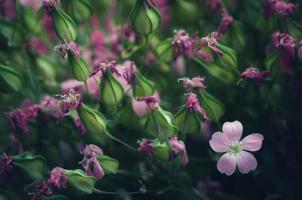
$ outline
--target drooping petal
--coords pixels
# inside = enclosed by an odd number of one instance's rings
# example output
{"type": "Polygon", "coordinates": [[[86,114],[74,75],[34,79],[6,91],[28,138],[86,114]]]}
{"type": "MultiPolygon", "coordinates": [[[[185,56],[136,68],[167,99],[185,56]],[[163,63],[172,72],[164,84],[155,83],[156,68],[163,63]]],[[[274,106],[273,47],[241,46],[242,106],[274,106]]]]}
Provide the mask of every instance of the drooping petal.
{"type": "Polygon", "coordinates": [[[250,153],[245,151],[242,151],[237,154],[236,155],[236,162],[239,170],[242,174],[246,174],[253,170],[255,170],[257,166],[257,161],[254,156],[250,153]]]}
{"type": "Polygon", "coordinates": [[[230,153],[226,153],[218,160],[217,164],[217,168],[219,172],[224,173],[228,176],[232,175],[234,172],[236,168],[236,158],[234,154],[230,153]]]}
{"type": "Polygon", "coordinates": [[[240,143],[241,143],[241,146],[242,150],[254,151],[258,151],[261,148],[263,139],[263,135],[262,135],[258,133],[254,133],[249,135],[244,138],[243,139],[240,143]]]}
{"type": "Polygon", "coordinates": [[[224,134],[226,134],[231,141],[236,141],[240,140],[241,136],[242,136],[243,128],[242,124],[238,121],[235,121],[231,122],[225,122],[223,125],[222,129],[224,134]]]}
{"type": "Polygon", "coordinates": [[[230,150],[231,142],[227,136],[221,132],[215,132],[212,136],[211,140],[209,142],[210,145],[213,150],[217,152],[226,152],[230,150]]]}

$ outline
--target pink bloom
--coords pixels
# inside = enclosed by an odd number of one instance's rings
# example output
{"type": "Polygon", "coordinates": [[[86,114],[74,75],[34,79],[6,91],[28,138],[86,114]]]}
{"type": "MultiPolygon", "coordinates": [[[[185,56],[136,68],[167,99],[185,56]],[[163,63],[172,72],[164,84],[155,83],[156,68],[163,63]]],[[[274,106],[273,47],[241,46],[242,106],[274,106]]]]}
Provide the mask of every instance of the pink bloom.
{"type": "Polygon", "coordinates": [[[110,71],[117,76],[121,76],[121,74],[117,68],[116,65],[116,61],[105,61],[107,62],[100,63],[96,65],[94,69],[90,75],[91,76],[93,76],[100,72],[103,74],[108,70],[110,71]]]}
{"type": "Polygon", "coordinates": [[[209,120],[209,118],[207,116],[205,111],[201,106],[199,102],[196,94],[192,92],[191,91],[188,95],[186,104],[186,108],[191,112],[198,112],[205,121],[208,122],[209,120]]]}
{"type": "Polygon", "coordinates": [[[292,15],[296,6],[292,3],[287,3],[281,0],[265,0],[264,9],[264,16],[267,17],[273,14],[280,15],[278,16],[286,17],[292,15]]]}
{"type": "Polygon", "coordinates": [[[73,119],[74,124],[76,128],[81,135],[85,134],[86,130],[85,126],[84,125],[79,117],[77,117],[73,119]]]}
{"type": "Polygon", "coordinates": [[[43,6],[47,14],[50,15],[54,7],[58,5],[59,4],[59,0],[43,0],[43,6]]]}
{"type": "Polygon", "coordinates": [[[38,55],[42,55],[48,53],[48,51],[49,51],[47,47],[39,38],[35,37],[34,37],[32,38],[31,38],[29,42],[29,46],[31,49],[32,50],[38,54],[38,55]]]}
{"type": "Polygon", "coordinates": [[[63,43],[55,47],[55,50],[58,50],[63,58],[67,58],[68,52],[69,50],[76,58],[80,58],[80,50],[78,44],[77,44],[74,42],[70,42],[68,43],[63,43]]]}
{"type": "Polygon", "coordinates": [[[67,113],[71,110],[78,109],[82,102],[82,96],[78,93],[76,93],[74,89],[71,89],[68,94],[64,94],[60,95],[61,100],[59,102],[60,107],[63,113],[67,113]]]}
{"type": "Polygon", "coordinates": [[[189,160],[185,145],[183,141],[179,140],[178,140],[176,136],[172,136],[169,140],[169,144],[173,154],[175,155],[173,156],[176,156],[181,155],[182,157],[182,164],[183,166],[187,165],[187,164],[189,160]]]}
{"type": "Polygon", "coordinates": [[[190,37],[188,33],[184,30],[182,29],[180,30],[175,32],[172,44],[173,45],[173,49],[177,57],[184,54],[185,55],[186,55],[189,57],[193,57],[194,55],[195,37],[190,37]]]}
{"type": "Polygon", "coordinates": [[[181,76],[184,76],[186,69],[186,64],[183,56],[180,56],[176,58],[173,63],[173,67],[176,72],[181,76]]]}
{"type": "Polygon", "coordinates": [[[67,188],[67,176],[65,174],[65,170],[62,168],[60,167],[56,167],[51,171],[50,176],[48,180],[48,183],[60,189],[61,188],[67,188]]]}
{"type": "Polygon", "coordinates": [[[0,178],[1,176],[5,176],[9,175],[10,172],[12,167],[13,157],[11,156],[9,156],[5,153],[3,153],[0,158],[0,178]]]}
{"type": "Polygon", "coordinates": [[[71,89],[72,89],[76,92],[81,93],[83,92],[84,86],[83,82],[79,81],[75,79],[70,79],[63,81],[61,84],[61,92],[65,94],[68,94],[71,89]]]}
{"type": "Polygon", "coordinates": [[[94,30],[91,35],[91,42],[94,48],[95,47],[104,47],[105,43],[104,35],[102,31],[98,30],[94,30]]]}
{"type": "Polygon", "coordinates": [[[39,105],[39,107],[43,113],[47,113],[45,114],[50,115],[60,120],[64,117],[64,113],[62,111],[59,103],[55,97],[46,95],[43,98],[43,99],[39,105]]]}
{"type": "Polygon", "coordinates": [[[148,156],[152,156],[154,150],[152,146],[152,141],[148,139],[143,138],[143,139],[138,141],[139,145],[138,149],[140,152],[144,152],[148,154],[148,156]]]}
{"type": "Polygon", "coordinates": [[[223,9],[221,13],[222,17],[222,20],[220,24],[219,25],[218,30],[217,32],[219,36],[226,32],[228,28],[234,21],[234,19],[229,15],[228,14],[226,11],[226,10],[223,9]]]}
{"type": "Polygon", "coordinates": [[[85,156],[84,157],[82,161],[80,163],[83,167],[85,170],[87,175],[96,177],[97,180],[99,180],[105,175],[103,170],[98,160],[97,161],[97,156],[99,156],[103,155],[103,150],[98,147],[95,145],[91,144],[87,146],[86,146],[81,153],[85,156]]]}
{"type": "MultiPolygon", "coordinates": [[[[128,85],[132,85],[136,83],[136,70],[137,70],[135,65],[134,62],[130,62],[130,65],[127,67],[125,67],[123,75],[123,78],[127,81],[128,85]]],[[[125,66],[127,66],[126,64],[125,62],[125,66]]]]}
{"type": "Polygon", "coordinates": [[[20,5],[24,6],[28,6],[35,10],[39,10],[42,6],[42,0],[19,0],[20,4],[20,5]]]}
{"type": "Polygon", "coordinates": [[[34,192],[29,194],[33,195],[32,196],[32,200],[42,200],[43,196],[49,196],[53,194],[52,190],[49,187],[46,182],[42,181],[41,182],[35,183],[34,186],[34,192]]]}
{"type": "Polygon", "coordinates": [[[171,16],[171,12],[170,7],[168,1],[169,0],[157,0],[156,5],[156,6],[158,9],[161,15],[162,19],[164,25],[169,25],[171,16]]]}
{"type": "Polygon", "coordinates": [[[219,172],[224,173],[229,176],[234,173],[237,165],[239,170],[242,174],[246,174],[253,170],[255,170],[257,166],[257,161],[253,155],[246,151],[253,151],[251,152],[257,151],[261,148],[263,139],[263,135],[256,133],[251,134],[247,136],[241,140],[243,128],[242,124],[238,120],[233,122],[225,122],[222,128],[223,132],[215,132],[212,136],[211,140],[208,142],[213,150],[220,153],[226,153],[217,161],[217,168],[219,172]]]}
{"type": "Polygon", "coordinates": [[[181,78],[177,80],[179,81],[183,81],[183,87],[186,88],[194,88],[202,90],[206,88],[205,83],[205,78],[203,77],[197,76],[199,77],[193,77],[192,79],[186,78],[181,78]]]}
{"type": "Polygon", "coordinates": [[[98,98],[100,94],[99,83],[98,84],[99,78],[100,77],[95,77],[98,75],[90,77],[87,80],[88,93],[95,99],[99,99],[98,98]]]}
{"type": "Polygon", "coordinates": [[[13,0],[3,0],[1,1],[0,2],[0,15],[7,19],[12,19],[16,17],[16,11],[15,4],[13,0]]]}
{"type": "Polygon", "coordinates": [[[47,15],[44,15],[42,19],[42,25],[44,29],[51,38],[55,38],[56,35],[55,28],[54,28],[51,16],[47,15]]]}
{"type": "Polygon", "coordinates": [[[139,97],[138,96],[137,101],[143,101],[147,106],[147,111],[151,112],[156,110],[159,105],[159,97],[156,95],[152,95],[154,96],[139,97]]]}
{"type": "Polygon", "coordinates": [[[251,79],[262,80],[266,78],[269,73],[269,71],[268,70],[262,71],[258,71],[260,70],[254,67],[249,67],[247,68],[246,68],[244,72],[240,74],[240,77],[243,78],[251,79]]]}
{"type": "Polygon", "coordinates": [[[216,43],[217,45],[217,41],[213,34],[209,35],[211,36],[203,37],[201,40],[200,45],[201,47],[205,45],[207,45],[216,55],[221,56],[223,55],[223,53],[218,47],[217,49],[216,43]]]}

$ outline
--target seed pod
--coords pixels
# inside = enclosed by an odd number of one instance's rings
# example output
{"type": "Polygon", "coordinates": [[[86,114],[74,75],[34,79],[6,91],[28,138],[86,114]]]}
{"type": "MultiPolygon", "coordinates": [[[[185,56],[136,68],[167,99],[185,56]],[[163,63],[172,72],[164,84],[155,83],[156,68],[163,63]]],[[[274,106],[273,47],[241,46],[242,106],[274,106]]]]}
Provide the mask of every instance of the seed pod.
{"type": "Polygon", "coordinates": [[[115,159],[110,157],[111,156],[104,155],[100,155],[102,156],[98,156],[97,159],[104,170],[105,172],[105,174],[116,174],[118,170],[119,164],[118,160],[115,159]]]}
{"type": "Polygon", "coordinates": [[[80,81],[84,81],[88,78],[89,74],[89,68],[87,64],[83,58],[82,57],[78,58],[72,53],[69,50],[68,55],[68,61],[72,70],[73,75],[76,79],[80,81]]]}
{"type": "Polygon", "coordinates": [[[7,66],[0,64],[0,92],[5,93],[10,93],[18,91],[21,87],[22,85],[22,78],[20,74],[18,73],[13,69],[7,66]]]}
{"type": "Polygon", "coordinates": [[[82,193],[90,194],[93,193],[94,186],[96,182],[96,181],[95,177],[85,175],[84,171],[80,170],[81,169],[77,169],[75,170],[65,170],[65,175],[67,176],[68,184],[78,191],[82,193]]]}
{"type": "Polygon", "coordinates": [[[70,14],[71,12],[76,21],[82,21],[86,19],[91,16],[93,11],[93,7],[90,1],[91,0],[78,0],[74,1],[70,1],[69,8],[70,14]]]}
{"type": "Polygon", "coordinates": [[[135,97],[146,96],[152,96],[154,94],[155,90],[155,89],[152,82],[146,78],[138,71],[137,70],[136,77],[136,81],[133,87],[133,93],[135,97]]]}
{"type": "Polygon", "coordinates": [[[133,29],[136,33],[144,35],[148,35],[155,31],[159,26],[161,22],[161,16],[158,10],[150,3],[147,4],[146,0],[137,0],[135,5],[130,14],[130,19],[133,29]]]}
{"type": "Polygon", "coordinates": [[[169,112],[164,110],[160,107],[157,107],[155,111],[149,112],[147,116],[147,120],[145,125],[145,129],[151,134],[158,138],[161,143],[168,140],[169,137],[176,134],[177,133],[177,129],[174,124],[174,120],[173,115],[169,112]]]}
{"type": "Polygon", "coordinates": [[[169,158],[169,153],[170,149],[168,145],[166,144],[168,143],[159,143],[161,142],[157,139],[155,139],[154,141],[153,139],[152,145],[151,143],[153,150],[153,157],[154,157],[156,161],[163,162],[165,163],[168,162],[169,158]]]}
{"type": "Polygon", "coordinates": [[[58,36],[63,42],[68,42],[73,41],[76,39],[77,35],[77,28],[75,23],[71,17],[61,9],[60,8],[56,6],[51,13],[55,29],[58,36]]]}
{"type": "Polygon", "coordinates": [[[199,133],[201,129],[201,121],[200,114],[196,112],[191,112],[184,107],[186,106],[183,106],[175,115],[175,124],[178,129],[181,133],[188,134],[190,134],[199,133]]]}

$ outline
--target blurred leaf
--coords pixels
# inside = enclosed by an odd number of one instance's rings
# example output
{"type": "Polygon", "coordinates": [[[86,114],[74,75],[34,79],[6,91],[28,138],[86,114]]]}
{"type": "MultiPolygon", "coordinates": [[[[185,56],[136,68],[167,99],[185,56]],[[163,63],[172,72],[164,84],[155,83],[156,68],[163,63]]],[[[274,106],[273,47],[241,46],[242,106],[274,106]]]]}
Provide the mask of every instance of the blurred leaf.
{"type": "Polygon", "coordinates": [[[118,160],[115,159],[110,157],[111,156],[103,155],[102,156],[98,156],[97,158],[105,172],[105,174],[116,174],[118,170],[119,164],[118,160]]]}

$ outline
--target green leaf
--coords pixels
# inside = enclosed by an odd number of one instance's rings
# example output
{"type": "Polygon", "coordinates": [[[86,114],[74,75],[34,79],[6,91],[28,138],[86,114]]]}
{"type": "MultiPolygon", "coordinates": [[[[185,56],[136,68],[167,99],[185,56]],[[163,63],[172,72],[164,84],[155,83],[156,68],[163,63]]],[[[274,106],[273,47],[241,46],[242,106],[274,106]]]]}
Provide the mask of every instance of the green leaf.
{"type": "Polygon", "coordinates": [[[6,93],[10,93],[18,91],[21,88],[22,84],[22,78],[20,74],[12,68],[7,66],[3,65],[0,64],[0,92],[6,93]]]}
{"type": "Polygon", "coordinates": [[[204,90],[202,91],[200,91],[200,99],[201,105],[205,110],[207,115],[211,121],[219,121],[219,120],[223,115],[225,111],[225,108],[223,103],[219,100],[215,98],[215,97],[204,90]]]}
{"type": "Polygon", "coordinates": [[[46,159],[43,156],[39,155],[32,155],[31,153],[27,152],[14,156],[13,166],[14,165],[19,168],[23,171],[33,179],[42,179],[43,177],[43,170],[45,166],[46,159]]]}
{"type": "Polygon", "coordinates": [[[175,124],[179,131],[185,134],[190,134],[199,133],[201,128],[201,122],[199,114],[195,112],[191,112],[189,111],[183,106],[175,115],[175,124]]]}
{"type": "Polygon", "coordinates": [[[116,174],[118,170],[119,164],[118,160],[117,160],[106,155],[101,155],[103,156],[98,156],[97,158],[105,172],[105,174],[116,174]]]}
{"type": "Polygon", "coordinates": [[[65,175],[67,176],[68,184],[69,185],[70,185],[74,188],[80,192],[89,194],[93,193],[93,189],[96,182],[96,181],[95,177],[85,175],[84,171],[78,169],[76,170],[65,170],[65,175]]]}

